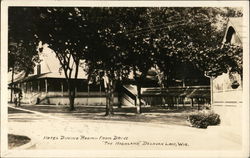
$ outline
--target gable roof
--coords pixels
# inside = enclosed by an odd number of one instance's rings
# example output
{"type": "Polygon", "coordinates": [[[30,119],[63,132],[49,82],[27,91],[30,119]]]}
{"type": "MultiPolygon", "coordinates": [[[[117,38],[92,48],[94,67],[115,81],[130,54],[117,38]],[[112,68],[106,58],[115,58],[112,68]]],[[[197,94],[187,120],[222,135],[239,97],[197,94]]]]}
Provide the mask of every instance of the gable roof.
{"type": "Polygon", "coordinates": [[[236,17],[234,18],[229,18],[229,26],[230,24],[229,28],[231,26],[235,29],[236,33],[241,40],[243,36],[243,18],[241,17],[236,17]]]}
{"type": "MultiPolygon", "coordinates": [[[[59,70],[61,66],[55,54],[51,49],[47,48],[45,48],[43,52],[39,54],[39,59],[42,61],[38,64],[37,62],[36,65],[34,68],[34,73],[27,76],[25,76],[25,72],[23,72],[23,71],[17,74],[14,74],[14,78],[13,83],[20,82],[37,79],[42,78],[65,78],[65,75],[63,70],[60,72],[59,70]],[[38,65],[41,65],[39,66],[41,70],[40,74],[38,74],[37,69],[38,69],[38,65]]],[[[87,75],[85,71],[84,73],[83,67],[80,67],[79,65],[78,75],[78,79],[87,79],[87,75]]],[[[8,74],[8,82],[9,84],[12,83],[11,80],[11,72],[12,74],[11,70],[8,74]]],[[[72,77],[75,71],[73,68],[72,75],[72,77]]]]}
{"type": "Polygon", "coordinates": [[[242,44],[243,35],[244,37],[243,32],[243,18],[241,17],[230,17],[229,19],[228,17],[228,21],[224,37],[223,39],[223,43],[227,42],[226,41],[226,38],[229,32],[229,29],[232,28],[234,29],[236,35],[239,39],[242,44]]]}

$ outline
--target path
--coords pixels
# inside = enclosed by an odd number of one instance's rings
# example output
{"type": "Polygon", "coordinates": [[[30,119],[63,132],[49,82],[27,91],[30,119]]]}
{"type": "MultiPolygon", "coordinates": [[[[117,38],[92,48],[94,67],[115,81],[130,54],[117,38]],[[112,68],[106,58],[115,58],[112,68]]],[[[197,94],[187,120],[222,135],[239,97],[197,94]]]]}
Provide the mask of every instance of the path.
{"type": "Polygon", "coordinates": [[[16,111],[11,108],[9,115],[9,133],[29,136],[36,144],[35,148],[38,149],[101,149],[141,149],[148,150],[159,149],[168,150],[172,149],[179,150],[208,150],[218,150],[222,149],[229,150],[235,150],[240,148],[240,144],[224,138],[220,130],[206,129],[199,129],[186,126],[174,125],[155,123],[122,121],[102,120],[94,120],[78,118],[74,116],[66,114],[56,115],[52,113],[43,113],[31,110],[16,109],[16,111]]]}

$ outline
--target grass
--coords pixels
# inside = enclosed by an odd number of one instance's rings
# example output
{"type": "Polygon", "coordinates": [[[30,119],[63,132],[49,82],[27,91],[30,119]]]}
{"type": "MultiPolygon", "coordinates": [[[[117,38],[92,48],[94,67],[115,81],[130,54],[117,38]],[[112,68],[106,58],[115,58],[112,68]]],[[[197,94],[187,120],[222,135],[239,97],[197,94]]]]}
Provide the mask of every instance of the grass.
{"type": "MultiPolygon", "coordinates": [[[[136,107],[124,107],[120,108],[114,107],[114,115],[110,116],[105,116],[105,105],[99,106],[76,106],[74,111],[69,111],[69,108],[66,106],[44,105],[35,105],[31,106],[25,105],[21,108],[37,111],[44,113],[48,113],[55,116],[72,119],[83,120],[87,119],[90,120],[124,121],[135,122],[156,123],[160,124],[177,125],[188,126],[187,121],[188,115],[196,111],[196,108],[188,107],[171,108],[172,109],[161,107],[142,107],[142,114],[136,114],[136,107]]],[[[25,121],[32,121],[32,119],[30,118],[25,121]]]]}
{"type": "Polygon", "coordinates": [[[11,149],[17,147],[18,147],[27,143],[30,142],[31,139],[25,136],[10,134],[8,134],[8,145],[9,149],[11,149]]]}

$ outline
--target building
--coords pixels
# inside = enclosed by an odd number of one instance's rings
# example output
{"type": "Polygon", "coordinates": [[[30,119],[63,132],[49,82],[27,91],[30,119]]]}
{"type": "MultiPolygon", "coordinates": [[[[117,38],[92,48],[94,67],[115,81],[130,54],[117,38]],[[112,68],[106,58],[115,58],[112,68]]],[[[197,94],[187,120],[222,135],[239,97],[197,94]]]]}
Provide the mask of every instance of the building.
{"type": "MultiPolygon", "coordinates": [[[[13,87],[21,89],[23,94],[22,102],[30,104],[53,104],[60,105],[60,104],[64,105],[69,104],[68,93],[68,89],[66,79],[63,70],[59,72],[60,68],[60,64],[54,53],[47,47],[39,56],[41,62],[36,64],[34,68],[34,73],[24,77],[24,73],[22,72],[14,76],[14,81],[15,82],[11,83],[11,78],[9,75],[9,88],[12,84],[13,87]]],[[[102,84],[88,84],[87,76],[83,69],[80,66],[78,74],[78,79],[74,82],[76,82],[76,93],[75,104],[105,104],[106,102],[105,98],[104,85],[102,84]]]]}
{"type": "MultiPolygon", "coordinates": [[[[220,114],[222,122],[221,123],[222,125],[240,127],[242,110],[243,92],[243,80],[239,74],[237,73],[230,74],[228,73],[223,73],[223,74],[219,76],[214,79],[212,79],[211,90],[212,88],[212,98],[211,98],[214,111],[219,114],[220,114]]],[[[244,37],[243,36],[243,18],[229,18],[228,21],[223,41],[223,45],[225,43],[229,43],[233,45],[243,46],[243,42],[242,41],[244,37]]]]}

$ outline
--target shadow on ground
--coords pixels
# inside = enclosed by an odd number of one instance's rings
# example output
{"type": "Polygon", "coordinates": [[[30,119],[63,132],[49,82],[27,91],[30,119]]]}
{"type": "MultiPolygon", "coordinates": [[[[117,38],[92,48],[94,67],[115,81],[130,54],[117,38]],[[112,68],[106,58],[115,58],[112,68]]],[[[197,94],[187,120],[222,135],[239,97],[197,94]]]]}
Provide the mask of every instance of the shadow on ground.
{"type": "MultiPolygon", "coordinates": [[[[95,105],[97,106],[80,106],[76,107],[74,111],[69,111],[69,108],[60,106],[52,105],[22,105],[21,108],[40,112],[67,119],[80,120],[82,119],[95,120],[119,121],[134,122],[157,123],[162,124],[177,125],[188,126],[187,121],[186,121],[189,114],[198,110],[190,107],[179,107],[178,109],[174,108],[170,109],[163,107],[142,107],[142,114],[136,114],[136,107],[126,107],[120,108],[114,107],[114,115],[110,116],[105,116],[105,106],[95,105]]],[[[9,107],[9,114],[20,113],[20,110],[10,109],[9,107]]],[[[33,117],[24,117],[30,121],[37,121],[38,117],[31,116],[33,117]]],[[[28,113],[27,111],[22,113],[28,113]]],[[[12,118],[13,119],[17,120],[18,119],[12,118]]]]}
{"type": "Polygon", "coordinates": [[[22,113],[30,113],[32,112],[23,111],[11,108],[8,108],[8,114],[22,113]]]}

